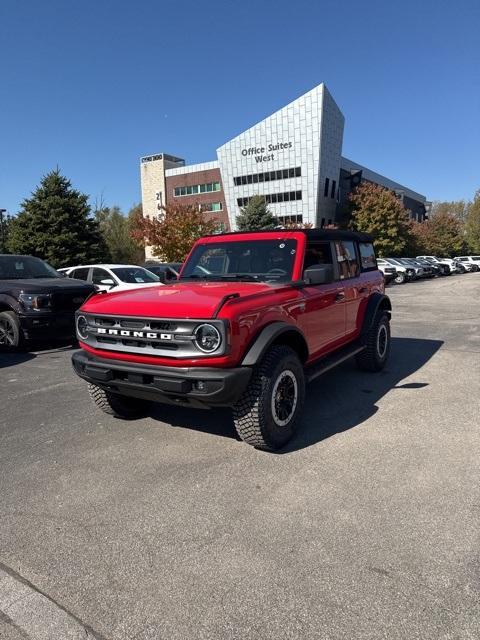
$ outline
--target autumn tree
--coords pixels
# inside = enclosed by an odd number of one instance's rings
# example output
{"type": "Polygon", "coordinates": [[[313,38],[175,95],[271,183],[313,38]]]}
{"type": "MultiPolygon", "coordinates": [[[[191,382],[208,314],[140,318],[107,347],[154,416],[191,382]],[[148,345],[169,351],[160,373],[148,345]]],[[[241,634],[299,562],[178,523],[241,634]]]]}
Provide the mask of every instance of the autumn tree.
{"type": "Polygon", "coordinates": [[[73,188],[70,181],[57,169],[45,175],[31,197],[23,201],[20,213],[13,220],[9,228],[8,249],[11,253],[30,254],[44,259],[56,267],[103,261],[108,257],[108,251],[98,228],[98,224],[92,216],[87,196],[73,188]]]}
{"type": "Polygon", "coordinates": [[[469,250],[476,254],[480,254],[480,190],[478,190],[475,195],[473,202],[470,204],[467,215],[465,225],[465,238],[469,250]]]}
{"type": "Polygon", "coordinates": [[[471,203],[467,200],[462,199],[457,201],[434,201],[431,208],[430,216],[434,217],[439,214],[449,214],[464,223],[468,215],[469,208],[471,203]]]}
{"type": "Polygon", "coordinates": [[[209,218],[195,205],[172,204],[162,208],[157,218],[144,217],[140,208],[134,212],[131,222],[132,226],[131,235],[134,240],[151,246],[153,255],[166,262],[183,262],[196,240],[201,237],[215,233],[219,224],[213,219],[209,218]]]}
{"type": "Polygon", "coordinates": [[[255,231],[273,229],[277,227],[279,223],[268,208],[264,197],[257,195],[251,198],[246,206],[242,208],[240,213],[237,217],[237,226],[239,231],[255,231]]]}
{"type": "Polygon", "coordinates": [[[95,218],[98,223],[100,231],[106,243],[110,256],[111,261],[115,263],[126,263],[141,264],[144,260],[144,250],[139,247],[130,234],[130,218],[124,215],[118,206],[108,207],[102,206],[95,211],[95,218]]]}
{"type": "Polygon", "coordinates": [[[412,233],[417,254],[434,255],[444,257],[462,254],[465,242],[462,222],[453,214],[446,212],[438,212],[430,217],[425,222],[412,224],[412,233]]]}
{"type": "Polygon", "coordinates": [[[374,238],[377,251],[380,256],[391,256],[402,254],[408,245],[411,231],[411,223],[408,212],[401,201],[397,197],[394,192],[373,183],[362,182],[349,196],[351,215],[349,228],[371,234],[374,238]]]}

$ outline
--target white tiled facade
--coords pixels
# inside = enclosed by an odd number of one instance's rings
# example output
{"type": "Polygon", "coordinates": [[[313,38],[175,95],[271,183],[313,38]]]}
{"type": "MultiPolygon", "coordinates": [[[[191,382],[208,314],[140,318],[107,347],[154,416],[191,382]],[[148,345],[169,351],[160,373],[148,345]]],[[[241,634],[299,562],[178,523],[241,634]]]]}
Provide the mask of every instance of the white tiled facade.
{"type": "Polygon", "coordinates": [[[222,146],[217,151],[231,228],[235,229],[235,219],[239,212],[238,198],[289,192],[301,192],[301,199],[285,202],[269,204],[269,208],[275,216],[302,216],[302,221],[317,225],[322,217],[335,219],[336,195],[324,198],[323,184],[326,176],[338,183],[343,135],[344,118],[325,86],[321,84],[222,146]],[[235,186],[234,177],[300,167],[302,176],[235,186]],[[251,152],[252,148],[259,153],[251,152]],[[284,144],[284,148],[277,147],[284,144]]]}

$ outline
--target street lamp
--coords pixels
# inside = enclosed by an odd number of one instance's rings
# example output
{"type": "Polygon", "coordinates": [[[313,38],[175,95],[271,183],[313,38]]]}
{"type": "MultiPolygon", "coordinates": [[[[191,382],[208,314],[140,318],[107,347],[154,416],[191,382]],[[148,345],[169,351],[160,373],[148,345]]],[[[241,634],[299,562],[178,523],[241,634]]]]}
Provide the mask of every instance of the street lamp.
{"type": "Polygon", "coordinates": [[[4,209],[1,209],[0,207],[0,234],[1,250],[3,253],[4,249],[4,239],[3,220],[3,215],[8,210],[4,209]]]}

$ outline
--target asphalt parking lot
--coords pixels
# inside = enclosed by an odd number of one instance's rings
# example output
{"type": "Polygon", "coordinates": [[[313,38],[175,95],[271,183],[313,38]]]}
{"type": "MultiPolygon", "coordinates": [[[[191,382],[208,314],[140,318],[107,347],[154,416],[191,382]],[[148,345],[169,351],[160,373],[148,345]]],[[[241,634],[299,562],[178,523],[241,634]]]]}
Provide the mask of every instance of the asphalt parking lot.
{"type": "Polygon", "coordinates": [[[365,375],[349,363],[317,380],[308,389],[303,428],[288,449],[278,454],[261,453],[236,440],[228,411],[205,412],[159,407],[146,419],[124,423],[94,411],[84,385],[71,371],[69,347],[12,355],[0,354],[0,639],[93,638],[112,640],[242,639],[277,640],[297,638],[419,640],[478,639],[480,635],[480,433],[480,272],[389,288],[394,308],[392,355],[385,372],[365,375]]]}

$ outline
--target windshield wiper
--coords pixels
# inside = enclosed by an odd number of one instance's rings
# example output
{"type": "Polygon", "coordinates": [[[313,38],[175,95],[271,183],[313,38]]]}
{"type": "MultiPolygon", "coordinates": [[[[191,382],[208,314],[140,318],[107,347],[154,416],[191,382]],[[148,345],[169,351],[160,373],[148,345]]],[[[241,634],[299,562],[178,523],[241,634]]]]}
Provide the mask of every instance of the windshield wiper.
{"type": "Polygon", "coordinates": [[[236,274],[232,274],[228,273],[230,274],[221,274],[220,273],[219,278],[223,280],[237,280],[254,281],[258,281],[259,277],[258,276],[254,276],[251,274],[240,274],[242,273],[236,274]]]}

